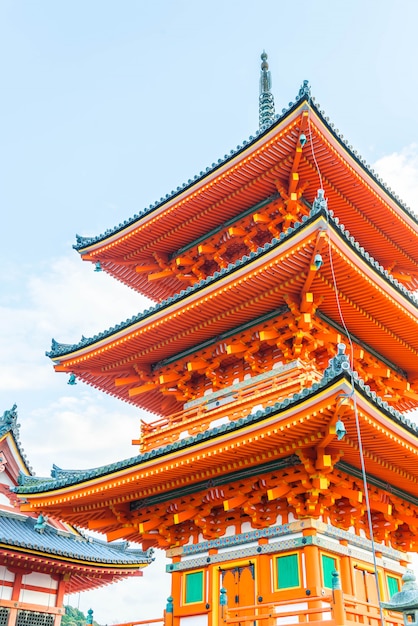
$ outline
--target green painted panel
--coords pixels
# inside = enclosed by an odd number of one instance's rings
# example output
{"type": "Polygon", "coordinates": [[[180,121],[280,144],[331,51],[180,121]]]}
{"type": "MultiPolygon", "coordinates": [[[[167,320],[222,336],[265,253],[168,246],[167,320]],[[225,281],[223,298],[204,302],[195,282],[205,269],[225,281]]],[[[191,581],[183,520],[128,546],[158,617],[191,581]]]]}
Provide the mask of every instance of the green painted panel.
{"type": "Polygon", "coordinates": [[[390,599],[395,593],[399,592],[399,580],[396,578],[388,575],[387,578],[388,591],[390,599]]]}
{"type": "Polygon", "coordinates": [[[277,576],[277,585],[278,589],[284,589],[294,587],[298,587],[300,583],[299,577],[298,554],[288,555],[280,556],[276,558],[277,576]]]}
{"type": "Polygon", "coordinates": [[[203,571],[199,571],[197,572],[187,573],[185,576],[185,603],[194,603],[203,601],[203,571]]]}
{"type": "Polygon", "coordinates": [[[333,578],[332,573],[336,568],[336,559],[332,557],[326,555],[322,555],[322,563],[323,583],[324,587],[332,588],[332,584],[333,578]]]}

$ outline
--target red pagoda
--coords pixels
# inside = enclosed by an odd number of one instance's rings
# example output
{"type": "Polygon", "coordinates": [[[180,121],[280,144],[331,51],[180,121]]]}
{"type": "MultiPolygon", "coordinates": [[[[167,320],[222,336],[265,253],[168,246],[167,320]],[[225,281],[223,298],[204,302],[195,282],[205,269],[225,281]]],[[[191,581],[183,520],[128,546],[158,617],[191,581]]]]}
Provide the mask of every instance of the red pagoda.
{"type": "MultiPolygon", "coordinates": [[[[314,100],[305,81],[294,103],[276,116],[266,55],[262,55],[260,87],[260,130],[206,170],[138,214],[95,238],[78,238],[76,247],[82,258],[156,302],[150,309],[75,345],[53,344],[49,354],[55,369],[155,415],[152,421],[141,421],[138,457],[89,471],[64,474],[37,484],[25,480],[16,490],[23,512],[54,516],[75,525],[104,532],[109,540],[121,538],[164,549],[171,560],[172,590],[166,609],[166,623],[175,626],[210,626],[224,623],[281,625],[301,622],[380,625],[384,617],[381,602],[400,590],[399,582],[409,562],[408,552],[418,551],[418,428],[408,416],[418,405],[418,328],[416,290],[418,286],[418,218],[386,186],[337,131],[314,100]]],[[[397,614],[386,611],[386,622],[400,623],[397,614]]]]}

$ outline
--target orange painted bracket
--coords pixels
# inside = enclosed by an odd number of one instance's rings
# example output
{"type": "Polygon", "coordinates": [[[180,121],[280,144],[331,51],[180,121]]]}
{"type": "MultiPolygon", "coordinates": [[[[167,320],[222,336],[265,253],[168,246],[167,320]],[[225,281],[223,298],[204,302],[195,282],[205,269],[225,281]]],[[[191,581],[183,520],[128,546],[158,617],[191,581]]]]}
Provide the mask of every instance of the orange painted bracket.
{"type": "Polygon", "coordinates": [[[272,220],[270,218],[267,214],[259,213],[255,213],[252,217],[253,221],[257,224],[258,223],[268,223],[272,220]]]}
{"type": "Polygon", "coordinates": [[[149,274],[148,279],[148,281],[158,280],[164,278],[171,276],[174,272],[170,269],[166,269],[162,271],[157,273],[149,274]]]}
{"type": "Polygon", "coordinates": [[[248,347],[244,344],[240,342],[229,344],[226,346],[226,350],[227,354],[233,354],[242,353],[246,351],[248,347]]]}
{"type": "Polygon", "coordinates": [[[124,377],[116,378],[114,382],[115,382],[115,386],[122,386],[134,383],[140,382],[141,378],[138,376],[130,376],[128,377],[124,377]]]}
{"type": "Polygon", "coordinates": [[[135,268],[135,272],[139,273],[143,273],[153,271],[159,269],[160,266],[156,264],[151,264],[153,265],[137,265],[135,268]]]}
{"type": "Polygon", "coordinates": [[[195,262],[192,258],[182,256],[184,257],[177,257],[175,261],[176,265],[179,266],[189,266],[194,264],[195,262]]]}
{"type": "Polygon", "coordinates": [[[198,253],[201,254],[212,254],[216,252],[217,250],[218,249],[214,246],[210,244],[200,244],[198,247],[198,253]]]}
{"type": "Polygon", "coordinates": [[[110,542],[119,539],[123,538],[130,534],[136,530],[136,527],[132,526],[128,526],[130,527],[125,527],[119,528],[113,531],[106,533],[107,540],[110,542]]]}
{"type": "Polygon", "coordinates": [[[150,382],[145,384],[138,387],[135,387],[129,390],[128,395],[129,393],[129,397],[134,397],[134,396],[154,390],[156,388],[156,384],[152,382],[150,382]]]}
{"type": "Polygon", "coordinates": [[[195,509],[190,509],[192,510],[183,511],[174,514],[173,518],[174,520],[174,524],[179,524],[185,521],[187,521],[193,518],[197,515],[197,510],[195,509]]]}
{"type": "Polygon", "coordinates": [[[161,519],[159,518],[155,518],[143,523],[139,523],[139,532],[142,534],[151,530],[153,530],[159,527],[161,523],[161,519]]]}
{"type": "Polygon", "coordinates": [[[288,493],[291,489],[291,487],[286,483],[274,488],[267,491],[267,496],[269,501],[281,498],[282,497],[288,493]]]}
{"type": "Polygon", "coordinates": [[[107,526],[109,526],[114,525],[116,521],[114,516],[113,518],[109,518],[94,520],[89,520],[88,523],[88,528],[91,530],[95,530],[103,528],[107,526]]]}
{"type": "Polygon", "coordinates": [[[247,235],[248,234],[246,230],[242,228],[236,227],[230,227],[228,230],[228,235],[229,233],[230,237],[243,237],[247,235]]]}
{"type": "Polygon", "coordinates": [[[159,376],[159,380],[160,384],[164,384],[177,381],[181,378],[181,374],[180,374],[176,372],[167,372],[159,376]]]}
{"type": "Polygon", "coordinates": [[[266,330],[262,330],[259,332],[259,336],[261,341],[266,341],[279,338],[280,337],[280,333],[274,329],[270,330],[270,329],[266,330]]]}
{"type": "Polygon", "coordinates": [[[200,370],[208,367],[208,362],[202,359],[196,359],[187,363],[187,368],[189,372],[194,371],[200,370]]]}
{"type": "Polygon", "coordinates": [[[248,497],[244,495],[239,495],[235,497],[224,501],[223,503],[224,511],[229,511],[235,508],[240,506],[249,499],[248,498],[248,497]]]}

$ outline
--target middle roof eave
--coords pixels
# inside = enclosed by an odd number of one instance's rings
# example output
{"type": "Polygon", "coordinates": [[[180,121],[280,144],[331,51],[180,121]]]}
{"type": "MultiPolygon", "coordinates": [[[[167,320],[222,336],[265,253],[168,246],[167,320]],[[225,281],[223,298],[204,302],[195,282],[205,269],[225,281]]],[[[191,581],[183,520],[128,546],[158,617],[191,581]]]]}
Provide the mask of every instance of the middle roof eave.
{"type": "MultiPolygon", "coordinates": [[[[251,258],[244,258],[230,270],[220,273],[152,310],[91,340],[84,340],[78,345],[65,347],[50,355],[60,371],[73,371],[78,365],[83,372],[92,367],[105,367],[135,356],[136,362],[147,364],[161,360],[231,328],[283,305],[283,293],[299,296],[309,271],[317,239],[331,224],[320,215],[310,219],[279,242],[273,243],[251,258]]],[[[353,300],[350,312],[354,326],[351,330],[361,338],[365,318],[376,317],[376,327],[383,321],[391,331],[391,337],[384,337],[390,351],[395,346],[399,354],[401,342],[418,350],[416,305],[397,291],[387,276],[358,252],[348,239],[341,236],[341,228],[334,227],[329,230],[335,249],[342,250],[335,261],[338,269],[338,284],[333,284],[332,268],[325,264],[320,273],[321,279],[316,278],[316,292],[328,294],[320,309],[330,318],[339,321],[336,293],[353,300]]],[[[405,371],[410,368],[398,363],[405,371]]]]}

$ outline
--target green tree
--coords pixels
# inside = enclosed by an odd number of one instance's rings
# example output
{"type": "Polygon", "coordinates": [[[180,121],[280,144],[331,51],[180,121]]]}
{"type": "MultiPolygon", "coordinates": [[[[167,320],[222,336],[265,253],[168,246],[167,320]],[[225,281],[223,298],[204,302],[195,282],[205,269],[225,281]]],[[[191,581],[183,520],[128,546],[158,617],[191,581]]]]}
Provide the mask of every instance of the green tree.
{"type": "MultiPolygon", "coordinates": [[[[61,626],[86,626],[86,617],[84,613],[77,608],[67,605],[63,608],[65,609],[65,613],[62,618],[61,626]]],[[[95,620],[92,626],[99,626],[95,620]]]]}

